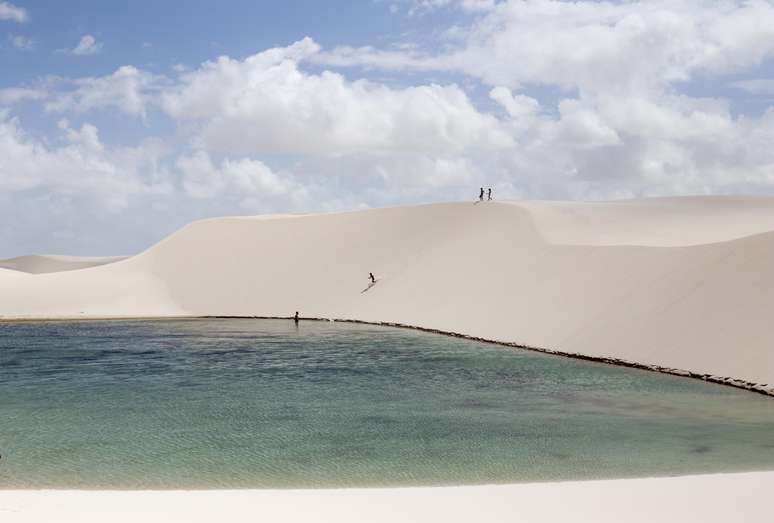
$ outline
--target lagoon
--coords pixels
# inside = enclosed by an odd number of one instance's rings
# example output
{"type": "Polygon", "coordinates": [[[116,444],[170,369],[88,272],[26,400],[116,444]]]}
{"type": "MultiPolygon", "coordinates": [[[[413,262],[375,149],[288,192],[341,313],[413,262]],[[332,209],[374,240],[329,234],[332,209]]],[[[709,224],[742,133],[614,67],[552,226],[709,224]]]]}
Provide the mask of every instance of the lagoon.
{"type": "Polygon", "coordinates": [[[354,324],[304,321],[229,319],[144,320],[0,323],[0,488],[188,489],[229,488],[304,488],[475,484],[636,477],[773,469],[774,465],[774,401],[767,397],[697,380],[567,358],[407,329],[354,324]]]}

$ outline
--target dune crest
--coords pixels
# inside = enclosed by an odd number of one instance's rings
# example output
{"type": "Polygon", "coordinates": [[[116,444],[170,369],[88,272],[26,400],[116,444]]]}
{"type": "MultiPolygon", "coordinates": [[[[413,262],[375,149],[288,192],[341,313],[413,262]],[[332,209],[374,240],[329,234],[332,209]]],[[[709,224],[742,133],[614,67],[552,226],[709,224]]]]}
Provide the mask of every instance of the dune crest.
{"type": "Polygon", "coordinates": [[[691,246],[733,240],[774,230],[774,199],[759,197],[713,197],[659,198],[605,202],[575,202],[547,201],[519,202],[515,204],[528,209],[539,232],[549,243],[569,245],[619,245],[665,247],[691,246]]]}
{"type": "Polygon", "coordinates": [[[8,259],[0,260],[0,268],[9,269],[27,273],[36,274],[58,272],[75,270],[103,265],[126,259],[125,256],[96,257],[78,256],[52,255],[28,255],[8,259]]]}
{"type": "Polygon", "coordinates": [[[219,316],[291,316],[297,309],[303,316],[397,323],[599,358],[610,358],[774,385],[774,323],[770,319],[774,298],[774,198],[665,198],[611,203],[519,202],[450,203],[319,215],[210,219],[191,224],[139,255],[116,263],[83,270],[13,278],[0,272],[0,315],[7,317],[219,316]],[[380,281],[364,293],[370,271],[380,281]]]}

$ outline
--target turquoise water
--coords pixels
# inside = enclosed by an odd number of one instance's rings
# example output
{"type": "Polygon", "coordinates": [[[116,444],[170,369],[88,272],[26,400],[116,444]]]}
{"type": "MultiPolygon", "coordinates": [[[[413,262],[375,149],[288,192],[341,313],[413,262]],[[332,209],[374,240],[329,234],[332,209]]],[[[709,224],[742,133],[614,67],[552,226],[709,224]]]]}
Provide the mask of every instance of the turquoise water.
{"type": "Polygon", "coordinates": [[[186,488],[307,487],[457,484],[649,476],[709,472],[774,469],[774,399],[700,381],[546,355],[411,330],[325,322],[302,322],[297,330],[289,320],[176,320],[164,321],[0,323],[0,488],[186,488]]]}

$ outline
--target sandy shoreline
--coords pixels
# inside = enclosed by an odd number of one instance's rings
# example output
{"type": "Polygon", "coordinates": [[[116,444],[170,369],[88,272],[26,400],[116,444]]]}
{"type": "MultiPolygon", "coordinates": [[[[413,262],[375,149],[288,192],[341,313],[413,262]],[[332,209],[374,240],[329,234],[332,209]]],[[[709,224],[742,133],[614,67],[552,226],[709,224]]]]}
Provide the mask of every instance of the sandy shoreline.
{"type": "Polygon", "coordinates": [[[315,490],[135,491],[62,491],[50,490],[0,491],[0,517],[3,522],[16,523],[55,521],[101,522],[106,521],[211,521],[218,518],[230,521],[261,521],[284,522],[313,521],[360,522],[431,521],[458,522],[502,522],[506,521],[632,523],[661,521],[690,522],[766,521],[770,513],[770,494],[774,485],[774,471],[670,478],[451,487],[315,490]]]}

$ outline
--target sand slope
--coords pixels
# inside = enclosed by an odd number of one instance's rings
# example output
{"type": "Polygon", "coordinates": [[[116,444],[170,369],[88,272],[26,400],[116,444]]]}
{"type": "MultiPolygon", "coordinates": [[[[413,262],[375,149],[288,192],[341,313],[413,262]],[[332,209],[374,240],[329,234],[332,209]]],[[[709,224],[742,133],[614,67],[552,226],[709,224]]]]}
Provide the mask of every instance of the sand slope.
{"type": "Polygon", "coordinates": [[[213,219],[193,223],[143,253],[129,259],[80,271],[18,276],[0,272],[0,313],[3,317],[213,315],[288,316],[298,309],[302,316],[393,322],[599,357],[610,357],[774,385],[774,323],[770,319],[774,302],[774,198],[711,198],[662,199],[606,203],[530,202],[453,203],[320,215],[213,219]],[[380,280],[365,293],[369,270],[380,280]]]}
{"type": "Polygon", "coordinates": [[[119,261],[126,258],[121,256],[111,257],[96,257],[74,256],[52,255],[28,255],[8,259],[0,260],[0,268],[8,269],[35,274],[67,271],[98,266],[119,261]]]}

